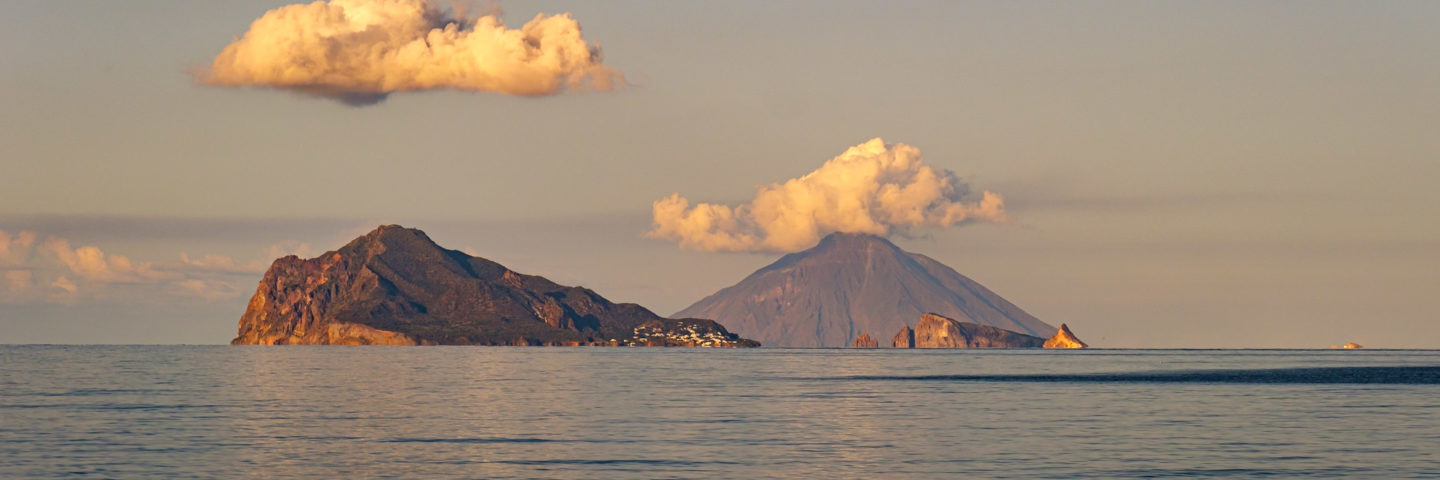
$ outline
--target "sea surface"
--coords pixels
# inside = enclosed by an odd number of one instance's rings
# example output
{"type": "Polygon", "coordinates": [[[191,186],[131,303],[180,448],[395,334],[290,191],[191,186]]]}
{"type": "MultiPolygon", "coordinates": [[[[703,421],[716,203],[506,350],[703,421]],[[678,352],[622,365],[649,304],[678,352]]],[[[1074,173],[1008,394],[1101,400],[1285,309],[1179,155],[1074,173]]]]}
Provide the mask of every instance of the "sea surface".
{"type": "Polygon", "coordinates": [[[51,346],[0,346],[0,478],[535,478],[596,479],[729,478],[1440,478],[1440,351],[1090,350],[936,350],[413,347],[51,346]]]}

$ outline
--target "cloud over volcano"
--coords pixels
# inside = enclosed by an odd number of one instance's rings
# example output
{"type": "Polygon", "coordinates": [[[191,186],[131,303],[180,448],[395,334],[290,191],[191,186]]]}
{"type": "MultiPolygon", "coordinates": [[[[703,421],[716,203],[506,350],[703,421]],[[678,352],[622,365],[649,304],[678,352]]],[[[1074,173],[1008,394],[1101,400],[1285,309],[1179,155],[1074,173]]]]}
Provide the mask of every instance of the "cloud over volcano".
{"type": "Polygon", "coordinates": [[[523,96],[545,96],[569,90],[609,90],[625,84],[624,74],[603,64],[600,48],[582,39],[580,25],[567,14],[539,15],[518,29],[510,29],[493,13],[471,18],[457,17],[425,0],[322,0],[311,3],[290,5],[270,10],[252,23],[248,31],[221,51],[209,68],[195,74],[201,83],[212,86],[277,88],[334,99],[356,106],[382,102],[390,93],[442,89],[489,92],[523,96]]]}
{"type": "Polygon", "coordinates": [[[824,236],[834,232],[862,233],[886,236],[915,229],[947,227],[972,222],[1003,223],[1006,219],[1002,196],[988,191],[973,192],[971,186],[952,172],[924,164],[919,149],[902,143],[888,144],[878,137],[850,148],[811,173],[784,182],[759,186],[755,198],[746,204],[733,206],[691,202],[677,193],[653,203],[653,227],[648,237],[679,241],[680,247],[704,251],[748,252],[792,252],[813,246],[824,236]]]}

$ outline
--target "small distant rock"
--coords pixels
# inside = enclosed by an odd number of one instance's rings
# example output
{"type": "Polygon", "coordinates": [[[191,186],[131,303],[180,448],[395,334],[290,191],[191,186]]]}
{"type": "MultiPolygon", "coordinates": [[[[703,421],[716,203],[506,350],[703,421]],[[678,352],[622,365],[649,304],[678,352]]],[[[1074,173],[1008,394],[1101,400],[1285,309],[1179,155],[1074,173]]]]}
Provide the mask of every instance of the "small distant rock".
{"type": "Polygon", "coordinates": [[[854,348],[878,348],[880,342],[867,333],[862,333],[853,341],[852,346],[854,348]]]}
{"type": "Polygon", "coordinates": [[[1062,323],[1056,334],[1044,342],[1043,348],[1050,349],[1076,349],[1087,348],[1088,345],[1079,339],[1069,330],[1067,325],[1062,323]]]}
{"type": "Polygon", "coordinates": [[[906,325],[892,338],[892,347],[899,348],[911,349],[915,348],[915,337],[914,330],[907,325],[906,325]]]}

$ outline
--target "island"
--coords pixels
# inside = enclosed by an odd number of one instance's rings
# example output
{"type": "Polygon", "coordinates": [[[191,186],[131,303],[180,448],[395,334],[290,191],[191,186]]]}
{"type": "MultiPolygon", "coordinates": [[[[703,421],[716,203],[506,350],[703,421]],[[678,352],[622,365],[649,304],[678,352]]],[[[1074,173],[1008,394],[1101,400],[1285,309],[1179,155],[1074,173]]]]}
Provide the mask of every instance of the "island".
{"type": "Polygon", "coordinates": [[[586,288],[559,285],[542,277],[518,273],[496,262],[440,247],[421,230],[386,224],[338,249],[308,260],[291,255],[275,261],[266,272],[240,320],[232,345],[440,345],[757,347],[760,343],[735,335],[713,320],[688,318],[668,319],[634,303],[614,303],[586,288]]]}

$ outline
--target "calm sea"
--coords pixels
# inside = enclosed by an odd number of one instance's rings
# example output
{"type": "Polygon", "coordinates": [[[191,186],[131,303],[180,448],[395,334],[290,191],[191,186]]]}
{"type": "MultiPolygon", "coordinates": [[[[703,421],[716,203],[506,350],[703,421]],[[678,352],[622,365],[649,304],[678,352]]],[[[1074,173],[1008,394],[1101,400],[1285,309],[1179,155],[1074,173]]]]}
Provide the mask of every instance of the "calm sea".
{"type": "Polygon", "coordinates": [[[999,351],[394,347],[66,346],[0,346],[0,478],[573,478],[578,479],[769,478],[1440,478],[1440,351],[999,351]]]}

